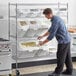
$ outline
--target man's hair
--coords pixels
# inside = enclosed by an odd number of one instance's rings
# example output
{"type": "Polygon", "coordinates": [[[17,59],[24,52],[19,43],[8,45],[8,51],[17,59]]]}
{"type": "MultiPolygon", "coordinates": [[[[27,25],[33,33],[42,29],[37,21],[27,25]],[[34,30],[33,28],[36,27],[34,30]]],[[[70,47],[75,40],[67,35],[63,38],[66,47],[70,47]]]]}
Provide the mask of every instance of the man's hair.
{"type": "Polygon", "coordinates": [[[44,8],[43,14],[47,15],[48,14],[52,14],[52,9],[50,8],[46,8],[45,10],[44,8]]]}

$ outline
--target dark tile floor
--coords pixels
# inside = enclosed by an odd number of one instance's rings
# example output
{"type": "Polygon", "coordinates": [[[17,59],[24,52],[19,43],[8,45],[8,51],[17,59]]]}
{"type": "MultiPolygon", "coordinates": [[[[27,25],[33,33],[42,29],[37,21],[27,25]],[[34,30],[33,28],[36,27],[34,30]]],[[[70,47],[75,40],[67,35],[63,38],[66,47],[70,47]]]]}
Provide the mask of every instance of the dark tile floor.
{"type": "MultiPolygon", "coordinates": [[[[50,72],[43,72],[41,73],[36,73],[30,74],[20,75],[23,76],[48,76],[48,74],[52,73],[50,72]]],[[[62,74],[59,76],[76,76],[76,70],[73,70],[73,75],[62,75],[62,74]]]]}

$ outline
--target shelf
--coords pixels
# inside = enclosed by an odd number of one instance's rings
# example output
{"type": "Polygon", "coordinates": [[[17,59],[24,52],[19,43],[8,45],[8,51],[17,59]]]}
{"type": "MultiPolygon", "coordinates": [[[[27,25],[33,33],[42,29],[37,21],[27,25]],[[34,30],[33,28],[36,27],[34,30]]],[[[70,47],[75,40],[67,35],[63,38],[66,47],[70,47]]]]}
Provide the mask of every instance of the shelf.
{"type": "Polygon", "coordinates": [[[67,11],[67,8],[59,8],[60,11],[67,11]]]}
{"type": "MultiPolygon", "coordinates": [[[[17,18],[43,18],[43,16],[40,15],[42,13],[42,9],[41,8],[40,9],[39,8],[37,12],[36,11],[34,11],[31,13],[31,11],[30,11],[31,9],[29,9],[30,12],[27,11],[21,11],[21,9],[17,9],[18,10],[17,13],[19,13],[17,15],[18,15],[17,18]],[[35,15],[31,17],[31,15],[35,15]],[[40,12],[40,9],[41,9],[41,12],[40,12]],[[35,16],[37,14],[38,16],[35,16]],[[21,17],[18,17],[18,16],[21,16],[21,17]],[[30,15],[30,17],[28,17],[30,15]],[[27,13],[25,14],[25,13],[27,13]],[[35,14],[34,14],[35,13],[35,14]],[[30,15],[31,14],[31,15],[30,15]],[[38,15],[39,14],[39,15],[38,15]],[[40,15],[40,16],[39,15],[40,15]],[[35,17],[34,16],[35,16],[35,17]]],[[[67,10],[67,7],[66,8],[59,8],[59,7],[51,7],[55,12],[57,11],[57,12],[64,11],[64,12],[67,11],[68,12],[67,10]]],[[[35,6],[36,4],[24,4],[23,5],[21,4],[20,6],[23,6],[26,5],[26,6],[32,5],[33,6],[34,5],[35,6]]],[[[49,5],[51,6],[55,4],[38,4],[38,5],[49,5]]],[[[15,18],[16,16],[10,16],[10,17],[15,18]]],[[[61,5],[61,3],[59,3],[58,5],[55,6],[61,5]]],[[[22,9],[22,10],[26,10],[26,9],[22,9]]],[[[19,5],[19,4],[16,4],[19,5]]],[[[64,5],[65,5],[65,4],[64,5]]],[[[67,4],[66,4],[67,5],[67,4]]],[[[33,9],[33,8],[32,8],[33,9]]]]}
{"type": "Polygon", "coordinates": [[[17,38],[20,38],[18,37],[22,38],[36,38],[49,29],[47,28],[44,28],[36,30],[30,29],[29,29],[23,33],[23,36],[21,37],[20,34],[21,30],[19,33],[18,31],[18,34],[17,38]]]}
{"type": "Polygon", "coordinates": [[[9,51],[1,51],[0,53],[0,57],[2,55],[8,55],[12,53],[9,51]]]}
{"type": "Polygon", "coordinates": [[[70,33],[72,37],[76,37],[76,33],[70,33]]]}
{"type": "MultiPolygon", "coordinates": [[[[10,3],[10,5],[15,5],[16,6],[17,5],[22,6],[26,5],[27,6],[31,6],[35,5],[36,6],[41,5],[41,6],[45,5],[43,6],[48,5],[58,5],[58,3],[46,3],[48,4],[44,3],[45,4],[41,3],[40,4],[38,3],[32,3],[34,4],[29,3],[31,4],[19,3],[14,4],[16,3],[10,3]]],[[[65,4],[61,3],[64,5],[67,5],[65,4]]]]}
{"type": "MultiPolygon", "coordinates": [[[[18,19],[22,19],[31,18],[45,18],[43,17],[17,17],[18,19]]],[[[16,16],[10,16],[10,18],[16,18],[16,16]]]]}
{"type": "Polygon", "coordinates": [[[76,44],[72,44],[75,46],[76,46],[76,44]]]}
{"type": "Polygon", "coordinates": [[[10,18],[16,18],[16,16],[10,16],[10,18]]]}
{"type": "Polygon", "coordinates": [[[67,15],[60,15],[60,17],[67,17],[67,15]]]}
{"type": "Polygon", "coordinates": [[[18,58],[22,59],[25,58],[25,59],[30,58],[28,59],[33,58],[37,58],[41,57],[39,58],[44,57],[46,57],[56,54],[51,52],[52,53],[50,53],[46,51],[36,51],[32,52],[24,51],[23,52],[19,51],[18,54],[18,58]]]}
{"type": "MultiPolygon", "coordinates": [[[[26,46],[24,50],[20,48],[19,44],[20,42],[24,42],[33,40],[36,41],[40,41],[36,39],[38,38],[37,37],[41,35],[43,33],[48,30],[48,26],[47,28],[45,28],[46,26],[42,26],[42,22],[41,25],[41,27],[39,27],[43,29],[40,29],[32,28],[29,26],[30,27],[28,30],[24,31],[21,27],[19,28],[16,27],[16,34],[18,35],[14,36],[10,36],[18,41],[16,41],[16,47],[15,45],[16,49],[15,49],[18,54],[18,59],[26,59],[26,61],[30,61],[28,60],[32,61],[35,60],[36,62],[36,58],[38,60],[42,60],[49,59],[51,56],[51,59],[55,58],[56,54],[56,50],[58,49],[51,50],[48,50],[48,47],[45,46],[41,48],[39,47],[32,47],[34,48],[29,47],[27,48],[26,46]],[[43,48],[45,47],[46,49],[43,48]],[[43,59],[44,58],[46,59],[43,59]]],[[[33,19],[38,21],[37,19],[41,20],[40,19],[45,17],[41,14],[43,10],[45,7],[49,7],[50,9],[50,7],[55,11],[54,13],[59,15],[57,16],[61,16],[66,18],[67,20],[68,10],[67,3],[51,3],[45,4],[47,3],[41,4],[36,3],[34,4],[25,4],[21,3],[21,4],[19,3],[17,4],[10,4],[10,6],[12,5],[16,6],[16,16],[11,15],[10,18],[14,18],[16,21],[16,22],[20,20],[20,19],[23,20],[23,19],[28,21],[29,24],[27,25],[30,25],[30,19],[32,20],[33,19]],[[63,15],[64,14],[60,15],[62,12],[65,13],[67,13],[67,14],[63,15]],[[64,8],[61,8],[62,5],[67,7],[64,8]],[[25,7],[23,8],[21,10],[21,7],[25,7]],[[32,7],[34,8],[29,8],[32,7]],[[35,7],[36,6],[38,7],[35,7]],[[25,8],[27,9],[24,9],[25,8]],[[25,11],[26,10],[28,11],[25,11]]],[[[16,53],[14,55],[16,58],[16,53]]],[[[51,49],[51,46],[49,46],[50,48],[51,49]]],[[[44,24],[45,25],[46,21],[44,24]]],[[[48,22],[47,25],[49,24],[48,22]]],[[[33,26],[33,24],[31,25],[32,26],[33,26]]],[[[37,28],[39,28],[38,26],[37,28]]]]}

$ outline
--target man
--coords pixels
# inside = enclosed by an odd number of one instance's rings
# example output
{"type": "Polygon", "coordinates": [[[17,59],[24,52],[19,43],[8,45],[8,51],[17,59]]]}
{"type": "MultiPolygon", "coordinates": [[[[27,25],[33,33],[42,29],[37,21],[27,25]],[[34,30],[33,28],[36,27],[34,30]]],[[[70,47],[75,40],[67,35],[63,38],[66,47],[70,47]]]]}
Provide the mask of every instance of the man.
{"type": "Polygon", "coordinates": [[[43,37],[48,36],[47,39],[43,40],[45,41],[39,42],[40,47],[41,46],[53,39],[54,37],[55,36],[58,42],[57,57],[57,66],[54,72],[48,76],[60,76],[61,72],[63,74],[69,75],[72,75],[73,70],[72,61],[71,55],[70,52],[70,40],[71,42],[70,36],[68,32],[64,22],[60,17],[56,16],[54,16],[51,9],[50,8],[46,8],[43,12],[43,13],[47,19],[51,19],[52,25],[47,32],[43,35],[38,37],[38,39],[42,39],[43,37]],[[63,72],[64,62],[66,65],[66,70],[64,71],[63,72]]]}

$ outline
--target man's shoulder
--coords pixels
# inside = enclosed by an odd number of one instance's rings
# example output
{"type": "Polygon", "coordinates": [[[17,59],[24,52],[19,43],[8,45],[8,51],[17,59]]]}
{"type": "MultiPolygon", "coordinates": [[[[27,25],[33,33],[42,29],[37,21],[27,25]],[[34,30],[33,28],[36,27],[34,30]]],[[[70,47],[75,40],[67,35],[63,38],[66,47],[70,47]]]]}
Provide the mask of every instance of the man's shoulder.
{"type": "Polygon", "coordinates": [[[61,16],[55,16],[55,19],[58,20],[63,20],[59,17],[61,16]]]}
{"type": "Polygon", "coordinates": [[[62,18],[58,16],[55,16],[55,20],[57,23],[64,22],[62,18]]]}
{"type": "Polygon", "coordinates": [[[53,22],[57,23],[57,22],[61,21],[61,18],[58,16],[54,16],[53,22]]]}

